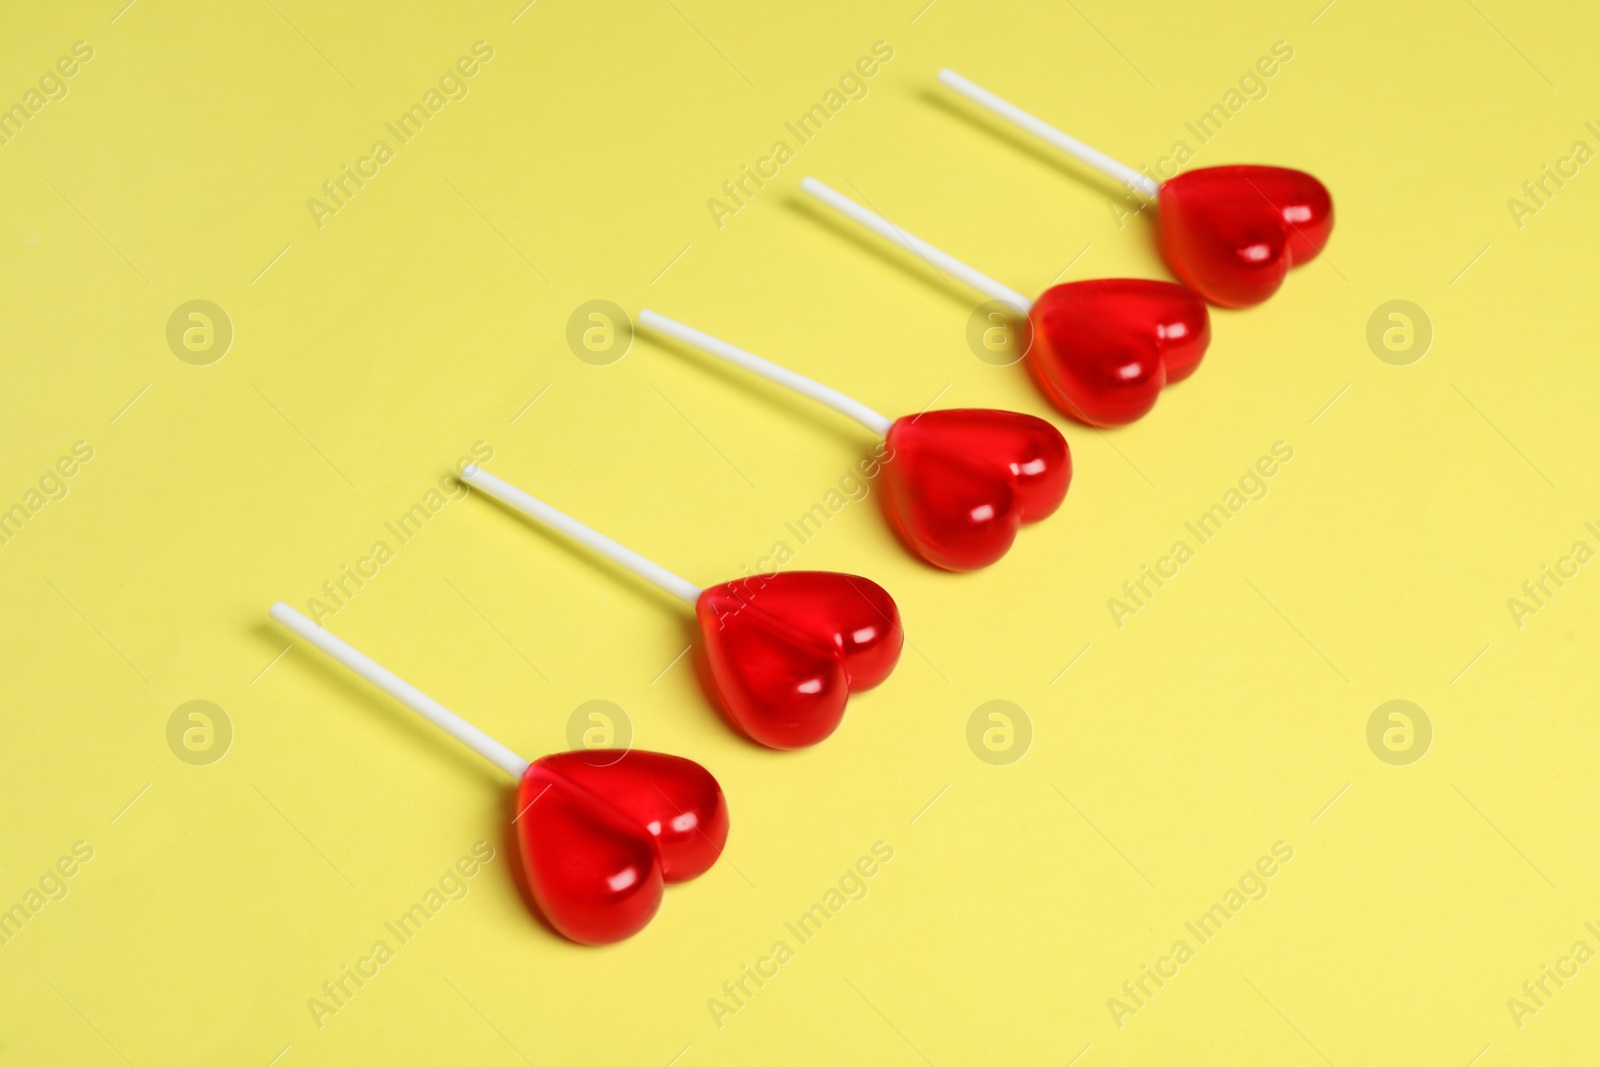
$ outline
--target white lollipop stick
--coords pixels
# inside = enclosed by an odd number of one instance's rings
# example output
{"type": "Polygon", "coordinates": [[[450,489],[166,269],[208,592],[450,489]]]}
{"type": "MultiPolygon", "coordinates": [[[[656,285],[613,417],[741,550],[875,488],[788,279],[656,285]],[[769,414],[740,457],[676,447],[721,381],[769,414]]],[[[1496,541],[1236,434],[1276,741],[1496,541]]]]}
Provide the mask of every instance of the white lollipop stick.
{"type": "Polygon", "coordinates": [[[1032,307],[1032,301],[996,280],[903,230],[879,215],[858,204],[809,175],[801,183],[802,189],[811,196],[882,237],[924,258],[940,269],[954,276],[990,298],[1012,305],[1025,313],[1032,307]]]}
{"type": "Polygon", "coordinates": [[[530,764],[514,752],[450,710],[345,642],[317,625],[281,600],[273,605],[269,613],[274,620],[353,672],[415,711],[447,733],[502,769],[519,782],[530,764]]]}
{"type": "Polygon", "coordinates": [[[938,80],[974,102],[1081,161],[1099,170],[1126,185],[1146,199],[1154,199],[1159,195],[1160,184],[1148,176],[1110,157],[946,68],[938,76],[938,80]]]}
{"type": "Polygon", "coordinates": [[[692,606],[696,605],[702,590],[690,582],[523,491],[474,465],[469,465],[461,471],[461,480],[604,556],[692,606]]]}
{"type": "Polygon", "coordinates": [[[887,435],[892,420],[838,391],[719,339],[648,309],[642,309],[637,316],[639,324],[753,372],[850,417],[881,436],[887,435]]]}

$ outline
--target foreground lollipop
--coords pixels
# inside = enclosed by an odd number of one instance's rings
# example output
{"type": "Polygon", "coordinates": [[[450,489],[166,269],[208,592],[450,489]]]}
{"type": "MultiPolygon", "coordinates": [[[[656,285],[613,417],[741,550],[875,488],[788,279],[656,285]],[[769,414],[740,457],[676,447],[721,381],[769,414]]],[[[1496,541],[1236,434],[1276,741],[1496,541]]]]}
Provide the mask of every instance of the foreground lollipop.
{"type": "Polygon", "coordinates": [[[473,464],[462,471],[461,480],[630,570],[695,608],[716,697],[735,724],[754,741],[775,749],[792,749],[814,744],[829,736],[840,724],[850,693],[875,687],[887,678],[901,656],[903,637],[897,607],[883,588],[864,578],[831,572],[786,572],[732,580],[704,590],[473,464]]]}
{"type": "Polygon", "coordinates": [[[1243,307],[1263,302],[1279,288],[1289,269],[1311,261],[1325,245],[1334,222],[1331,195],[1322,183],[1306,172],[1273,166],[1239,165],[1198,168],[1161,182],[1107,156],[947,68],[940,73],[939,81],[994,113],[1128,186],[1145,201],[1158,200],[1162,249],[1177,276],[1211,302],[1227,307],[1243,307]]]}
{"type": "Polygon", "coordinates": [[[514,822],[529,887],[541,912],[560,934],[582,944],[605,944],[631,937],[648,923],[660,906],[664,883],[686,881],[707,871],[720,855],[728,833],[728,809],[718,782],[697,763],[670,755],[631,749],[619,759],[612,753],[565,752],[529,762],[345,642],[320,627],[281,601],[269,610],[274,620],[480,754],[518,782],[514,822]]]}
{"type": "Polygon", "coordinates": [[[1112,426],[1134,421],[1150,411],[1163,387],[1193,374],[1210,342],[1209,316],[1203,301],[1187,288],[1168,282],[1138,279],[1100,279],[1052,286],[1034,302],[809,176],[801,184],[805,192],[882,237],[924,258],[938,268],[1029,319],[1032,336],[1025,358],[1031,374],[1052,403],[1067,415],[1093,426],[1112,426]]]}
{"type": "Polygon", "coordinates": [[[975,570],[990,565],[1009,551],[1021,524],[1040,521],[1055,512],[1065,498],[1072,474],[1068,443],[1052,425],[1031,415],[990,409],[954,409],[926,412],[893,420],[833,389],[646,308],[639,313],[639,324],[770,379],[848,416],[884,438],[887,447],[881,471],[887,490],[884,499],[888,517],[909,548],[924,561],[951,571],[975,570]]]}

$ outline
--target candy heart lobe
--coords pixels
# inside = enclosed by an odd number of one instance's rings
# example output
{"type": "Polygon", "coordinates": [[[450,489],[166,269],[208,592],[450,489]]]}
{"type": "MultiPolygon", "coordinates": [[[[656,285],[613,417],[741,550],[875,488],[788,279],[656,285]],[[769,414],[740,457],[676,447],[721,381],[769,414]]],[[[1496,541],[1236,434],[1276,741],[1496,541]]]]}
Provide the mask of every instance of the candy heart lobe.
{"type": "Polygon", "coordinates": [[[534,763],[522,779],[517,795],[519,841],[528,885],[543,916],[565,937],[582,944],[605,944],[624,939],[642,930],[659,908],[664,886],[658,849],[644,828],[598,798],[534,763]]]}

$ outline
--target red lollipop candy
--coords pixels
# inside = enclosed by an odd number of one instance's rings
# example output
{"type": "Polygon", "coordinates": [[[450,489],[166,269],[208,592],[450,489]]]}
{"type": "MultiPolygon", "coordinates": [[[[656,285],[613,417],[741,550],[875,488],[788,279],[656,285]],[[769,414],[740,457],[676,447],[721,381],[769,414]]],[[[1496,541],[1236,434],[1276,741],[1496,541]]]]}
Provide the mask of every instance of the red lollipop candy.
{"type": "Polygon", "coordinates": [[[1224,307],[1246,307],[1262,302],[1278,289],[1289,269],[1313,260],[1326,243],[1333,225],[1332,198],[1322,183],[1306,172],[1273,166],[1235,165],[1194,169],[1162,182],[1107,156],[946,68],[938,80],[976,103],[1125,184],[1146,202],[1159,201],[1161,248],[1177,276],[1207,299],[1224,307]]]}
{"type": "Polygon", "coordinates": [[[664,884],[692,880],[709,869],[721,854],[729,826],[727,806],[718,782],[701,766],[684,758],[646,751],[557,753],[530,763],[452,711],[280,601],[269,612],[275,621],[470,747],[518,782],[514,823],[528,885],[541,913],[559,933],[575,942],[592,945],[616,942],[639,932],[660,909],[664,884]]]}
{"type": "Polygon", "coordinates": [[[927,412],[892,420],[848,396],[733,345],[645,308],[639,312],[639,324],[770,379],[852,418],[885,439],[888,448],[881,466],[886,514],[906,545],[924,561],[951,571],[975,570],[992,564],[1009,550],[1021,525],[1037,522],[1055,512],[1064,499],[1072,476],[1068,442],[1051,424],[1028,414],[988,409],[952,409],[927,412]]]}
{"type": "Polygon", "coordinates": [[[1210,342],[1209,316],[1204,302],[1190,289],[1168,282],[1138,279],[1101,279],[1053,286],[1034,301],[919,238],[811,177],[802,180],[803,191],[886,239],[914,253],[1030,321],[1032,340],[1025,357],[1032,376],[1055,406],[1074,419],[1093,426],[1112,426],[1134,421],[1148,412],[1165,386],[1185,378],[1196,369],[1210,342]]]}
{"type": "Polygon", "coordinates": [[[882,684],[897,663],[904,641],[897,607],[884,589],[865,578],[832,572],[800,571],[751,576],[702,589],[477,466],[467,466],[461,473],[462,481],[601,554],[684,601],[694,609],[704,642],[715,697],[738,728],[753,740],[777,750],[811,746],[829,736],[841,722],[849,695],[882,684]]]}

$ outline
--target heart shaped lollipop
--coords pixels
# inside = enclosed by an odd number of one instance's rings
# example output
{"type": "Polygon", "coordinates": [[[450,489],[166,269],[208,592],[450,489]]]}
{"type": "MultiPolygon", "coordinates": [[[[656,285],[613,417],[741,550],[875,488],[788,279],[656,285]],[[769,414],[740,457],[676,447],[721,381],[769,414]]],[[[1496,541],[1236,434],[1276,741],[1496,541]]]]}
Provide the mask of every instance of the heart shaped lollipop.
{"type": "Polygon", "coordinates": [[[482,469],[469,465],[460,474],[463,482],[609,558],[687,603],[695,610],[705,644],[713,694],[735,725],[753,740],[772,748],[795,748],[819,742],[837,729],[850,693],[872,688],[886,679],[902,651],[903,633],[896,605],[882,588],[864,578],[828,572],[793,572],[743,578],[704,590],[482,469]]]}
{"type": "Polygon", "coordinates": [[[528,885],[542,913],[563,936],[584,944],[603,944],[626,938],[644,927],[660,907],[664,884],[691,880],[708,870],[719,856],[728,832],[727,806],[718,783],[700,765],[680,757],[631,749],[618,760],[613,753],[565,752],[544,757],[530,765],[520,780],[517,793],[518,838],[528,885]]]}
{"type": "Polygon", "coordinates": [[[1289,269],[1306,263],[1323,250],[1334,221],[1331,197],[1323,183],[1305,172],[1272,166],[1238,165],[1194,169],[1163,182],[1159,191],[1161,243],[1166,257],[1181,280],[1213,302],[1226,307],[1245,307],[1264,301],[1278,289],[1289,269]]]}
{"type": "Polygon", "coordinates": [[[1011,309],[1013,316],[1028,316],[1033,339],[1025,358],[1034,377],[1053,404],[1070,417],[1093,426],[1111,426],[1133,421],[1149,411],[1163,387],[1194,372],[1210,341],[1209,316],[1203,302],[1173,283],[1131,279],[1108,279],[1053,286],[1034,302],[809,176],[802,181],[802,189],[820,201],[1011,309]]]}
{"type": "Polygon", "coordinates": [[[900,535],[927,561],[950,571],[974,570],[995,562],[1009,550],[1021,525],[1040,521],[1056,511],[1064,499],[1072,475],[1067,441],[1049,423],[1025,414],[985,409],[948,409],[897,419],[886,437],[895,458],[883,468],[891,516],[900,535]]]}
{"type": "Polygon", "coordinates": [[[1071,478],[1071,457],[1065,438],[1050,424],[1031,415],[987,409],[942,410],[891,420],[845,394],[651,310],[639,312],[639,324],[773,380],[849,416],[885,438],[884,460],[878,464],[886,491],[883,497],[886,515],[907,546],[921,559],[946,570],[967,571],[991,565],[1009,550],[1021,524],[1037,522],[1053,513],[1064,500],[1071,478]]]}
{"type": "Polygon", "coordinates": [[[1029,315],[1033,337],[1025,361],[1036,382],[1057,407],[1085,423],[1098,426],[1120,425],[1140,418],[1153,406],[1163,387],[1188,377],[1198,366],[1210,341],[1209,317],[1204,303],[1194,292],[1174,283],[1139,279],[1098,279],[1054,286],[1035,301],[1029,315]]]}
{"type": "Polygon", "coordinates": [[[1189,171],[1163,182],[1111,158],[947,68],[938,80],[981,106],[1126,185],[1145,201],[1159,201],[1161,248],[1177,277],[1211,302],[1226,307],[1244,307],[1260,303],[1276,292],[1290,268],[1307,263],[1322,251],[1333,226],[1332,198],[1324,185],[1309,173],[1280,167],[1252,165],[1217,166],[1189,171]]]}
{"type": "Polygon", "coordinates": [[[841,721],[850,693],[876,686],[886,679],[898,659],[901,643],[897,609],[884,589],[864,579],[830,572],[782,572],[771,576],[740,579],[705,589],[695,607],[717,696],[723,708],[749,737],[773,749],[791,749],[814,744],[831,734],[841,721]]]}
{"type": "Polygon", "coordinates": [[[708,870],[720,855],[728,833],[728,809],[718,782],[699,764],[675,756],[635,750],[623,754],[571,752],[549,755],[531,764],[453,712],[280,601],[269,612],[274,620],[482,755],[518,782],[514,823],[528,885],[539,910],[559,933],[578,943],[593,945],[615,942],[639,932],[655,915],[663,897],[663,884],[693,879],[708,870]]]}

